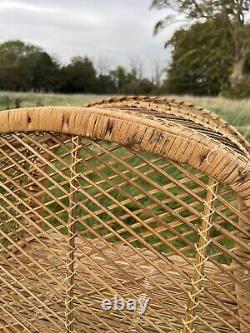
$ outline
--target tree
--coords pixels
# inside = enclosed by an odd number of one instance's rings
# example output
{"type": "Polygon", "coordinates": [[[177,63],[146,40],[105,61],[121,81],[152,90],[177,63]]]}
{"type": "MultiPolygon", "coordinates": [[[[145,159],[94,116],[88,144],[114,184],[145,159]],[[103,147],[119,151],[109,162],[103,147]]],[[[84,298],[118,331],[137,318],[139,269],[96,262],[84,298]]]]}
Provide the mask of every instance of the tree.
{"type": "Polygon", "coordinates": [[[109,74],[111,70],[112,64],[112,60],[110,58],[103,56],[99,56],[94,63],[95,65],[96,71],[98,76],[102,76],[109,75],[109,74]]]}
{"type": "MultiPolygon", "coordinates": [[[[250,41],[249,37],[250,31],[250,26],[247,21],[246,17],[250,7],[250,0],[219,0],[215,1],[209,0],[153,0],[152,7],[163,9],[169,9],[173,12],[183,15],[188,19],[194,21],[202,22],[220,19],[220,24],[226,32],[226,36],[231,36],[226,41],[231,44],[232,48],[233,61],[230,76],[231,87],[235,88],[245,79],[244,70],[247,59],[247,56],[250,51],[250,41]]],[[[168,15],[163,19],[158,22],[155,27],[155,33],[167,26],[174,15],[168,15]]]]}
{"type": "Polygon", "coordinates": [[[118,66],[116,69],[111,72],[111,75],[114,81],[117,88],[117,93],[120,94],[149,94],[155,91],[155,86],[153,82],[145,78],[143,78],[138,70],[136,70],[135,66],[131,66],[131,70],[129,71],[128,71],[124,68],[122,66],[118,66]]]}
{"type": "Polygon", "coordinates": [[[51,91],[55,91],[58,89],[59,81],[59,65],[50,55],[43,51],[35,52],[26,57],[23,63],[29,76],[30,86],[36,92],[46,91],[45,92],[51,91]]]}
{"type": "Polygon", "coordinates": [[[156,58],[151,60],[151,80],[154,85],[155,85],[156,89],[156,91],[160,91],[161,86],[162,82],[163,74],[165,73],[166,69],[164,64],[162,60],[156,58]]]}
{"type": "Polygon", "coordinates": [[[129,62],[129,66],[131,75],[133,75],[135,79],[142,80],[143,78],[143,65],[139,58],[135,56],[131,57],[130,56],[129,62]]]}
{"type": "Polygon", "coordinates": [[[119,66],[114,70],[110,72],[111,76],[113,79],[117,88],[117,93],[120,94],[124,93],[125,87],[127,83],[127,74],[125,68],[121,66],[119,66]]]}
{"type": "Polygon", "coordinates": [[[116,82],[115,81],[113,76],[111,75],[99,75],[97,79],[95,90],[96,93],[105,94],[113,94],[117,92],[116,82]]]}
{"type": "Polygon", "coordinates": [[[10,41],[0,45],[0,90],[47,92],[52,91],[68,93],[100,93],[111,94],[115,93],[124,94],[148,94],[156,90],[155,84],[151,81],[143,77],[142,65],[137,59],[133,58],[130,63],[131,65],[130,71],[119,65],[115,70],[110,70],[111,66],[107,58],[101,58],[96,69],[92,61],[87,57],[74,57],[68,65],[62,66],[52,57],[42,49],[33,45],[25,43],[21,41],[10,41]]]}
{"type": "Polygon", "coordinates": [[[0,45],[0,89],[4,90],[23,91],[31,90],[38,91],[51,91],[56,90],[56,82],[59,65],[45,52],[40,48],[30,44],[26,44],[20,41],[10,41],[0,45]]]}
{"type": "Polygon", "coordinates": [[[30,89],[29,74],[26,66],[25,59],[35,53],[40,52],[41,49],[32,45],[16,40],[17,41],[12,41],[6,42],[0,45],[0,89],[5,90],[12,90],[17,91],[28,90],[30,89]]]}
{"type": "Polygon", "coordinates": [[[96,72],[94,67],[92,61],[85,57],[78,57],[73,58],[70,64],[62,68],[61,73],[61,81],[62,81],[60,89],[61,92],[80,93],[87,93],[94,92],[96,83],[96,72]]]}
{"type": "Polygon", "coordinates": [[[216,95],[228,88],[231,68],[233,61],[232,51],[229,45],[226,41],[225,30],[221,27],[219,19],[212,21],[207,21],[203,23],[195,23],[188,29],[182,29],[175,32],[168,44],[173,47],[173,61],[168,71],[168,78],[166,82],[166,88],[169,93],[200,95],[216,95]]]}

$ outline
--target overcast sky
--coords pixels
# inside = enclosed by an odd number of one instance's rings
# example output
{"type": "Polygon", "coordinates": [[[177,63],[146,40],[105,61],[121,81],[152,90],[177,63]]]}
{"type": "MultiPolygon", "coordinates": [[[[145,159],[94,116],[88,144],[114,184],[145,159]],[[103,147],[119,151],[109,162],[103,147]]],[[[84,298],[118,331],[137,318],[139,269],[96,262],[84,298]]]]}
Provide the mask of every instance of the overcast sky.
{"type": "Polygon", "coordinates": [[[169,29],[154,38],[152,33],[154,24],[160,17],[164,16],[164,12],[149,9],[151,0],[0,0],[0,42],[14,39],[18,39],[35,44],[42,47],[51,54],[57,57],[62,63],[67,63],[74,55],[87,55],[95,59],[102,57],[109,58],[112,64],[119,64],[128,65],[132,59],[140,59],[145,65],[145,72],[149,71],[150,64],[156,59],[160,59],[167,64],[170,60],[170,52],[163,48],[164,42],[173,30],[169,29]]]}

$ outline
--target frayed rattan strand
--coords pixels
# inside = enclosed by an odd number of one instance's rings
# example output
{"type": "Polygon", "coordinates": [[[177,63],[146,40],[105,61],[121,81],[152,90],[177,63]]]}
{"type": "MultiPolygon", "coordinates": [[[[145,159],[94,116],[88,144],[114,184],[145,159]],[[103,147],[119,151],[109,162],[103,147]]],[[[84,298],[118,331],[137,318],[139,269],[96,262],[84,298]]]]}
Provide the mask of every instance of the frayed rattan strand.
{"type": "Polygon", "coordinates": [[[212,227],[212,216],[214,212],[213,207],[215,201],[217,196],[218,182],[210,179],[208,186],[208,192],[207,197],[204,203],[205,205],[204,211],[202,219],[202,224],[200,230],[199,229],[200,238],[199,242],[196,247],[197,253],[194,265],[194,275],[191,280],[191,285],[192,287],[189,296],[185,318],[183,321],[184,326],[183,333],[194,333],[195,329],[194,325],[197,317],[196,311],[199,304],[199,297],[202,292],[202,282],[204,278],[203,269],[206,262],[208,258],[206,255],[207,248],[210,242],[209,235],[210,230],[212,227]]]}
{"type": "Polygon", "coordinates": [[[75,301],[74,297],[75,281],[75,264],[76,259],[75,258],[76,246],[75,241],[77,234],[76,230],[76,226],[77,218],[76,211],[78,204],[76,200],[76,196],[78,191],[77,176],[78,178],[78,168],[80,160],[80,138],[73,136],[72,138],[71,157],[70,174],[71,172],[69,183],[70,183],[69,204],[68,217],[69,215],[67,228],[68,230],[68,247],[66,269],[67,267],[66,286],[65,313],[65,318],[66,332],[71,333],[75,332],[75,318],[74,313],[75,301]]]}

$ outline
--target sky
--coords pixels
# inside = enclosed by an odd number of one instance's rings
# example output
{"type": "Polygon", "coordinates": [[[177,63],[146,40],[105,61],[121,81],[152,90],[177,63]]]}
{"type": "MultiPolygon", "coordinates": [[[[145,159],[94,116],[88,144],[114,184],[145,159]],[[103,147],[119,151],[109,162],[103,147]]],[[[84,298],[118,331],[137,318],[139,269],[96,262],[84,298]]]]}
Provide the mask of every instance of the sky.
{"type": "Polygon", "coordinates": [[[143,71],[148,75],[154,63],[158,61],[167,66],[171,59],[171,51],[164,49],[164,42],[172,35],[174,27],[169,28],[157,36],[153,37],[153,28],[158,19],[166,14],[157,10],[150,10],[151,0],[0,0],[0,42],[17,39],[32,43],[43,48],[62,63],[68,63],[72,57],[77,55],[90,57],[97,63],[107,62],[113,67],[119,64],[128,66],[133,62],[142,62],[144,66],[143,71]]]}

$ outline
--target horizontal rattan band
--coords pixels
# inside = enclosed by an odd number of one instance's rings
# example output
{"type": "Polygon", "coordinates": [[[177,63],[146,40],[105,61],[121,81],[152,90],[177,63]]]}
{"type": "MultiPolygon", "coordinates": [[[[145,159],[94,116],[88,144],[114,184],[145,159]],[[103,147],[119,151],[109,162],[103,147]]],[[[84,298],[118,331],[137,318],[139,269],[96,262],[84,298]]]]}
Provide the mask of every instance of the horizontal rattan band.
{"type": "Polygon", "coordinates": [[[75,107],[43,107],[41,108],[32,108],[4,111],[0,113],[0,133],[42,131],[46,131],[70,134],[75,135],[79,135],[93,139],[102,139],[138,149],[156,153],[175,161],[182,163],[186,163],[202,171],[215,179],[231,186],[244,200],[247,206],[250,207],[250,167],[248,158],[241,156],[220,142],[192,129],[186,127],[182,124],[176,124],[170,121],[166,120],[162,123],[154,119],[143,118],[143,114],[137,113],[133,114],[122,111],[93,108],[75,107]]]}

